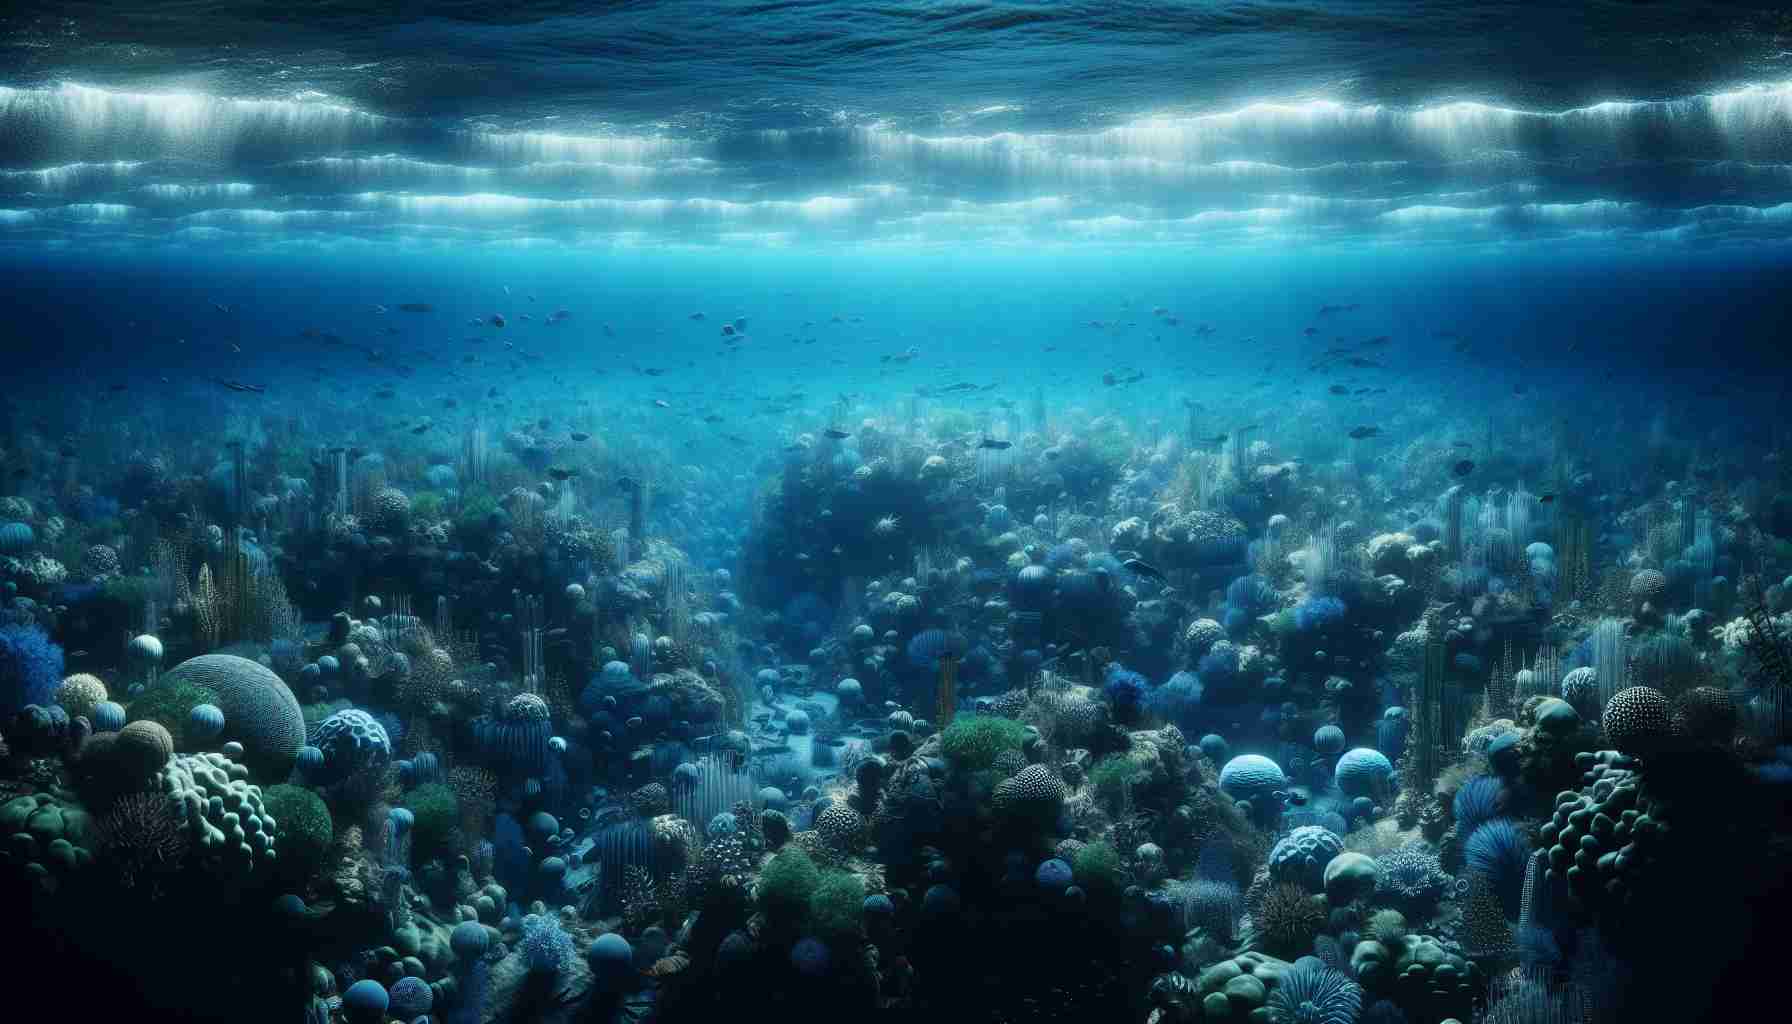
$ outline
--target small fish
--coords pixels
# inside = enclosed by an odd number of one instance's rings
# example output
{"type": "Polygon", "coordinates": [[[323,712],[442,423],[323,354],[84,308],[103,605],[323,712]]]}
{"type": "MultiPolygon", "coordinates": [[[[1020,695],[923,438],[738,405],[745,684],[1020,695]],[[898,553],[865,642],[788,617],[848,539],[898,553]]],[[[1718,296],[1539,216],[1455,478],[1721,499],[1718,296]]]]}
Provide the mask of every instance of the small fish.
{"type": "Polygon", "coordinates": [[[1322,305],[1318,311],[1318,315],[1324,316],[1344,312],[1354,311],[1359,307],[1355,303],[1346,305],[1322,305]]]}
{"type": "Polygon", "coordinates": [[[1140,576],[1167,582],[1165,575],[1157,568],[1138,558],[1131,558],[1122,563],[1123,567],[1140,576]]]}
{"type": "Polygon", "coordinates": [[[1328,390],[1330,394],[1343,396],[1350,394],[1350,389],[1343,385],[1332,385],[1328,390]]]}
{"type": "Polygon", "coordinates": [[[431,428],[432,424],[426,421],[413,428],[410,432],[415,435],[420,435],[427,432],[431,428]]]}
{"type": "Polygon", "coordinates": [[[1538,500],[1539,504],[1551,504],[1555,501],[1556,495],[1552,492],[1540,496],[1538,500]]]}
{"type": "Polygon", "coordinates": [[[847,438],[851,436],[849,432],[841,430],[837,428],[829,428],[823,431],[823,435],[831,439],[839,440],[847,438]]]}
{"type": "Polygon", "coordinates": [[[560,466],[550,466],[547,471],[548,476],[556,481],[563,482],[571,478],[576,475],[576,471],[560,466]]]}
{"type": "Polygon", "coordinates": [[[213,306],[216,311],[223,314],[228,314],[232,312],[231,308],[221,303],[214,302],[213,306]]]}
{"type": "Polygon", "coordinates": [[[1229,439],[1229,435],[1225,433],[1221,433],[1211,438],[1201,439],[1199,443],[1206,445],[1222,445],[1229,439]]]}
{"type": "Polygon", "coordinates": [[[646,368],[640,371],[646,375],[656,377],[663,376],[666,371],[658,368],[646,368]]]}
{"type": "Polygon", "coordinates": [[[583,442],[590,439],[590,435],[587,433],[574,431],[570,435],[570,439],[575,442],[583,442]]]}
{"type": "Polygon", "coordinates": [[[1452,468],[1452,475],[1459,477],[1465,477],[1472,473],[1475,468],[1475,463],[1471,460],[1465,460],[1458,461],[1452,468]]]}
{"type": "Polygon", "coordinates": [[[108,391],[111,393],[120,393],[128,390],[128,385],[123,383],[116,383],[109,386],[108,391]]]}
{"type": "Polygon", "coordinates": [[[702,312],[694,312],[688,315],[688,319],[694,321],[701,321],[706,319],[706,315],[702,312]]]}
{"type": "Polygon", "coordinates": [[[1309,337],[1317,336],[1318,332],[1317,328],[1313,327],[1307,327],[1302,330],[1302,335],[1309,337]]]}
{"type": "Polygon", "coordinates": [[[988,438],[983,438],[978,446],[981,449],[996,450],[1000,451],[1009,449],[1013,446],[1011,441],[988,438]]]}
{"type": "Polygon", "coordinates": [[[653,404],[656,408],[667,409],[671,408],[669,403],[662,399],[654,399],[653,404]]]}
{"type": "Polygon", "coordinates": [[[722,422],[724,418],[717,414],[712,413],[703,417],[703,422],[713,424],[722,422]]]}
{"type": "Polygon", "coordinates": [[[1367,426],[1360,426],[1350,431],[1348,436],[1354,440],[1361,440],[1377,436],[1381,433],[1379,427],[1367,426]]]}
{"type": "Polygon", "coordinates": [[[503,328],[506,324],[505,318],[500,314],[492,314],[489,318],[489,323],[496,328],[503,328]]]}
{"type": "Polygon", "coordinates": [[[380,399],[385,400],[394,398],[396,394],[395,390],[390,387],[383,387],[378,389],[374,393],[374,397],[380,399]]]}
{"type": "Polygon", "coordinates": [[[1472,442],[1460,441],[1451,443],[1453,448],[1465,449],[1472,448],[1473,446],[1472,442]]]}
{"type": "Polygon", "coordinates": [[[434,307],[426,303],[402,303],[397,308],[401,311],[407,313],[419,314],[430,313],[434,311],[434,307]]]}

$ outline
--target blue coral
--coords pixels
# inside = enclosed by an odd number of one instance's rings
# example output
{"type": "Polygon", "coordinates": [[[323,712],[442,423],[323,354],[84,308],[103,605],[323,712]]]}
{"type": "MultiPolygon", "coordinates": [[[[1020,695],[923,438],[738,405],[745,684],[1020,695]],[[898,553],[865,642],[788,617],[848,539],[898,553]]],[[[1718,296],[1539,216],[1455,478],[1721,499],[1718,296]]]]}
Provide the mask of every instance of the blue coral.
{"type": "Polygon", "coordinates": [[[9,718],[28,705],[46,706],[52,703],[64,671],[63,648],[51,642],[42,630],[34,626],[14,624],[0,627],[0,715],[9,718]]]}
{"type": "Polygon", "coordinates": [[[1115,710],[1124,717],[1137,711],[1143,702],[1148,688],[1147,680],[1139,673],[1133,672],[1116,662],[1108,665],[1104,686],[1104,693],[1115,710]]]}
{"type": "Polygon", "coordinates": [[[1294,619],[1297,630],[1307,632],[1329,629],[1341,623],[1345,617],[1347,610],[1343,600],[1330,596],[1308,597],[1294,609],[1294,619]]]}
{"type": "Polygon", "coordinates": [[[550,916],[530,914],[522,920],[522,935],[518,942],[518,949],[530,971],[547,974],[557,973],[569,963],[574,954],[574,944],[572,938],[561,926],[558,920],[550,916]]]}
{"type": "Polygon", "coordinates": [[[1497,818],[1482,823],[1470,834],[1464,848],[1467,869],[1483,876],[1500,896],[1509,917],[1517,913],[1529,847],[1524,835],[1509,818],[1497,818]]]}
{"type": "Polygon", "coordinates": [[[1459,833],[1471,833],[1481,824],[1499,816],[1504,806],[1506,797],[1504,785],[1496,778],[1489,776],[1478,776],[1467,781],[1458,789],[1453,802],[1453,814],[1459,833]]]}
{"type": "Polygon", "coordinates": [[[1198,731],[1194,728],[1204,690],[1204,686],[1200,677],[1191,672],[1176,672],[1163,686],[1151,690],[1147,698],[1147,706],[1151,712],[1166,721],[1174,723],[1187,734],[1198,731]]]}

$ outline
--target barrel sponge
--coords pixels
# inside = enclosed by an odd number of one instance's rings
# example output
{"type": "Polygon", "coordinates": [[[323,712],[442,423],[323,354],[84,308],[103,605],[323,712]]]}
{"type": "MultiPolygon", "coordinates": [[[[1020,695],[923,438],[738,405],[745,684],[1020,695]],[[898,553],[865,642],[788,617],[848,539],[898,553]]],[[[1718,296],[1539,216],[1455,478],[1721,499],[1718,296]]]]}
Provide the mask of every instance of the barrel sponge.
{"type": "Polygon", "coordinates": [[[1325,869],[1332,859],[1343,852],[1343,840],[1335,833],[1320,826],[1298,826],[1277,842],[1271,850],[1268,862],[1269,875],[1272,882],[1298,884],[1310,893],[1317,893],[1323,889],[1325,869]]]}
{"type": "Polygon", "coordinates": [[[307,736],[300,706],[290,689],[273,671],[253,661],[233,655],[211,654],[189,659],[162,675],[156,689],[180,683],[196,684],[218,695],[214,702],[225,713],[226,727],[222,740],[242,742],[245,762],[259,776],[285,778],[307,736]]]}
{"type": "Polygon", "coordinates": [[[276,821],[265,809],[260,788],[248,782],[248,769],[218,753],[176,755],[158,775],[161,790],[173,801],[183,825],[192,840],[192,849],[215,869],[234,877],[247,876],[262,860],[274,856],[276,821]]]}
{"type": "Polygon", "coordinates": [[[96,705],[107,700],[109,696],[106,686],[100,679],[85,673],[77,673],[64,679],[57,691],[57,701],[71,717],[87,716],[91,719],[96,705]]]}
{"type": "Polygon", "coordinates": [[[1339,790],[1347,796],[1375,796],[1379,785],[1393,774],[1393,766],[1386,756],[1373,748],[1362,747],[1353,749],[1342,755],[1335,769],[1335,780],[1339,790]]]}
{"type": "Polygon", "coordinates": [[[142,781],[147,780],[165,767],[175,752],[173,737],[164,726],[152,720],[140,720],[126,725],[118,732],[112,751],[113,760],[131,779],[142,781]]]}
{"type": "Polygon", "coordinates": [[[1671,735],[1671,703],[1659,690],[1641,686],[1627,688],[1616,693],[1607,704],[1602,720],[1604,728],[1615,749],[1624,754],[1643,754],[1659,748],[1671,735]]]}
{"type": "Polygon", "coordinates": [[[1254,754],[1243,754],[1230,759],[1221,770],[1220,785],[1226,793],[1236,799],[1244,800],[1268,795],[1286,786],[1286,778],[1277,764],[1269,758],[1254,754]]]}

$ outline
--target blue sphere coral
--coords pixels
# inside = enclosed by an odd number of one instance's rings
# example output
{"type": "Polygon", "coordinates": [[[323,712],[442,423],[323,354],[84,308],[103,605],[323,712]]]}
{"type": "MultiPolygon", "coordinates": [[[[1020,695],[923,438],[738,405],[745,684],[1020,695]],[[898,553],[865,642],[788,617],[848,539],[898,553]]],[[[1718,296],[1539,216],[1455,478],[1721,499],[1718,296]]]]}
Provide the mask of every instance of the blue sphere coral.
{"type": "Polygon", "coordinates": [[[51,642],[43,630],[31,625],[10,624],[0,628],[0,717],[9,718],[28,705],[50,706],[63,677],[64,659],[62,648],[51,642]]]}
{"type": "Polygon", "coordinates": [[[1341,753],[1346,741],[1343,731],[1337,725],[1325,725],[1316,730],[1313,739],[1314,749],[1320,754],[1329,756],[1341,753]]]}
{"type": "Polygon", "coordinates": [[[222,710],[211,704],[198,704],[191,710],[186,734],[189,738],[201,742],[208,742],[222,734],[225,726],[225,718],[222,710]]]}
{"type": "Polygon", "coordinates": [[[1108,665],[1104,683],[1104,693],[1114,708],[1123,713],[1129,713],[1137,710],[1143,701],[1148,687],[1145,677],[1139,673],[1130,671],[1116,662],[1108,665]]]}
{"type": "Polygon", "coordinates": [[[343,993],[342,1006],[345,1013],[352,1021],[378,1021],[383,1019],[389,1007],[390,1001],[388,991],[377,981],[370,979],[361,979],[353,984],[343,993]]]}
{"type": "Polygon", "coordinates": [[[126,712],[122,706],[112,701],[101,701],[93,707],[91,723],[95,732],[115,732],[122,729],[126,721],[126,712]]]}
{"type": "Polygon", "coordinates": [[[1325,868],[1332,858],[1343,852],[1343,839],[1333,832],[1318,826],[1298,826],[1277,842],[1272,849],[1268,861],[1269,875],[1273,882],[1298,884],[1312,894],[1323,890],[1325,868]]]}
{"type": "Polygon", "coordinates": [[[391,746],[385,727],[371,715],[358,709],[348,708],[332,714],[317,727],[313,745],[323,752],[325,773],[331,778],[341,779],[361,772],[382,769],[390,760],[391,746]]]}
{"type": "Polygon", "coordinates": [[[17,555],[28,551],[35,541],[35,535],[30,525],[22,522],[12,522],[0,527],[0,554],[9,555],[17,555]]]}
{"type": "Polygon", "coordinates": [[[1346,614],[1346,606],[1342,600],[1331,596],[1308,597],[1294,609],[1294,619],[1297,630],[1304,632],[1331,628],[1342,622],[1346,614]]]}
{"type": "Polygon", "coordinates": [[[598,990],[604,992],[617,992],[626,988],[633,973],[633,951],[629,942],[620,934],[609,932],[595,939],[587,950],[586,959],[598,990]]]}
{"type": "Polygon", "coordinates": [[[1393,773],[1393,766],[1386,756],[1373,748],[1358,747],[1349,751],[1341,757],[1336,767],[1334,776],[1337,787],[1345,795],[1352,798],[1360,796],[1375,797],[1393,773]]]}
{"type": "Polygon", "coordinates": [[[433,990],[421,977],[407,976],[398,980],[389,991],[389,1012],[401,1021],[413,1021],[429,1012],[433,1004],[433,990]]]}
{"type": "Polygon", "coordinates": [[[469,920],[461,922],[455,926],[450,935],[450,947],[458,961],[472,961],[483,957],[489,947],[489,935],[485,926],[478,922],[469,920]]]}
{"type": "Polygon", "coordinates": [[[1035,874],[1036,884],[1042,889],[1055,893],[1060,893],[1071,885],[1073,880],[1073,873],[1071,865],[1062,859],[1052,858],[1041,863],[1035,874]]]}
{"type": "Polygon", "coordinates": [[[1266,796],[1285,787],[1288,781],[1279,766],[1269,758],[1254,754],[1244,754],[1233,758],[1225,764],[1221,772],[1220,786],[1229,795],[1238,800],[1248,800],[1266,796]]]}

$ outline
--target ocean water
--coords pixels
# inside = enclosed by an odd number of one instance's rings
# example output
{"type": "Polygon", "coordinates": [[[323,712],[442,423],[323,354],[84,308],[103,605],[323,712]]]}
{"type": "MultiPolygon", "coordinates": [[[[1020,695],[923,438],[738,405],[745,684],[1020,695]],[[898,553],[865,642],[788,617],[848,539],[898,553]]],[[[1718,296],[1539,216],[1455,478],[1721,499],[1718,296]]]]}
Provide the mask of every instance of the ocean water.
{"type": "Polygon", "coordinates": [[[318,5],[22,2],[0,12],[0,323],[0,912],[15,928],[1,975],[45,1018],[454,1022],[914,1019],[997,1021],[1626,1021],[1720,1019],[1762,1001],[1791,848],[1792,480],[1785,409],[1792,383],[1792,19],[1774,3],[713,3],[318,5]]]}

